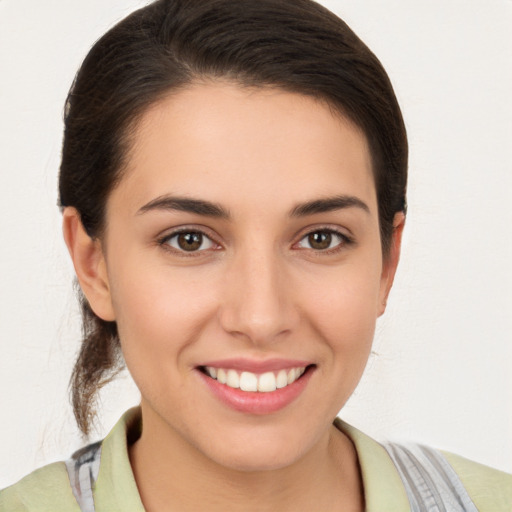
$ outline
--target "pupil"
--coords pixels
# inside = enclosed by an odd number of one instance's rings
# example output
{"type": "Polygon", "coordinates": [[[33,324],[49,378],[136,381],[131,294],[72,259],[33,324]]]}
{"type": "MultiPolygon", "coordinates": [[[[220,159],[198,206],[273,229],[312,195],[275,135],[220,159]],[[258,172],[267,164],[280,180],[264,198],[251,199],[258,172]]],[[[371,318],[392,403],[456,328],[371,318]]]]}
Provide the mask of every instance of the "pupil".
{"type": "Polygon", "coordinates": [[[309,235],[309,242],[311,247],[315,249],[323,250],[329,248],[331,244],[332,238],[331,233],[325,232],[316,232],[309,235]]]}
{"type": "Polygon", "coordinates": [[[202,234],[198,233],[183,233],[178,236],[178,244],[180,248],[186,251],[193,251],[199,249],[202,243],[202,234]]]}

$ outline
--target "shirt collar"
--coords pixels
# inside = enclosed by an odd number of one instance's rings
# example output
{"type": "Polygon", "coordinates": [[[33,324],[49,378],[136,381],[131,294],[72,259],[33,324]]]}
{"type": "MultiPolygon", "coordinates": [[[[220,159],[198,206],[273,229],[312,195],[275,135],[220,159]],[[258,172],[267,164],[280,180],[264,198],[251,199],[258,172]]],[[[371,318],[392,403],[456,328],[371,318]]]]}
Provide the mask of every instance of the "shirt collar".
{"type": "Polygon", "coordinates": [[[410,506],[404,486],[396,468],[385,448],[376,441],[357,429],[344,422],[340,418],[336,418],[333,425],[350,438],[356,450],[362,476],[365,500],[365,512],[410,512],[410,506]]]}
{"type": "MultiPolygon", "coordinates": [[[[140,436],[142,425],[140,407],[135,407],[124,414],[102,443],[101,464],[95,488],[95,502],[97,510],[129,510],[135,512],[145,512],[143,507],[129,460],[128,446],[140,436]]],[[[365,512],[409,512],[410,508],[406,493],[399,475],[391,459],[384,448],[374,440],[336,417],[334,424],[339,430],[349,437],[356,449],[362,476],[365,499],[365,512]]]]}

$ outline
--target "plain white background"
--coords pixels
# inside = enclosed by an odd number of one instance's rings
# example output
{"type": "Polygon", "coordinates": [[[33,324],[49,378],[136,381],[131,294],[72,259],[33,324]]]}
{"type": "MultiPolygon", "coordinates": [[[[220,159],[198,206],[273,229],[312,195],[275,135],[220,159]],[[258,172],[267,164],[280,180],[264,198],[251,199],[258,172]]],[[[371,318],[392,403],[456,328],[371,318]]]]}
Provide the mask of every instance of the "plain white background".
{"type": "MultiPolygon", "coordinates": [[[[411,137],[409,211],[401,265],[386,315],[379,322],[374,352],[362,382],[340,416],[378,439],[414,440],[449,450],[502,469],[512,472],[512,205],[512,103],[509,96],[512,89],[512,2],[508,0],[333,0],[321,2],[342,16],[379,57],[392,78],[411,137]]],[[[138,0],[0,0],[0,414],[0,488],[16,481],[37,466],[67,457],[83,443],[74,424],[67,396],[67,383],[81,333],[72,288],[73,271],[60,235],[60,214],[56,206],[63,103],[76,69],[92,43],[114,23],[145,2],[138,0]]],[[[102,438],[125,409],[137,403],[137,391],[126,374],[101,394],[99,423],[92,439],[102,438]]]]}

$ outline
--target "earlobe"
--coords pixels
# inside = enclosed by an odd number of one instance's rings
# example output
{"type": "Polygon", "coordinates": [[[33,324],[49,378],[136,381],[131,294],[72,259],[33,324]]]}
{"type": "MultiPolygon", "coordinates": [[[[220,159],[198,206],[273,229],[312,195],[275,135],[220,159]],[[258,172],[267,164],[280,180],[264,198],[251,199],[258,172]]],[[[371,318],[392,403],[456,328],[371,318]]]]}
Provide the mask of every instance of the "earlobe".
{"type": "Polygon", "coordinates": [[[380,300],[378,315],[382,315],[385,311],[389,294],[393,283],[400,257],[402,235],[405,223],[405,216],[404,212],[399,212],[395,214],[393,225],[393,230],[389,252],[387,259],[384,262],[381,279],[380,300]]]}
{"type": "Polygon", "coordinates": [[[105,321],[114,321],[115,317],[111,297],[106,264],[101,244],[98,239],[93,239],[88,235],[83,226],[79,214],[75,208],[66,207],[63,212],[63,236],[72,260],[80,286],[95,314],[105,321]]]}

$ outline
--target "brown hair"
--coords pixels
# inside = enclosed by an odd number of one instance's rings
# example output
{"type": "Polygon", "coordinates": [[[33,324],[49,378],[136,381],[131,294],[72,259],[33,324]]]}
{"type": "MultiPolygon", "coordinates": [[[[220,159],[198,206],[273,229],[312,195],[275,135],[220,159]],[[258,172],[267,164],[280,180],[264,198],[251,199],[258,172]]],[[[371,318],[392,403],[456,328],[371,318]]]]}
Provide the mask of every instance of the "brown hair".
{"type": "MultiPolygon", "coordinates": [[[[383,256],[388,254],[395,212],[404,211],[407,174],[407,138],[402,116],[388,76],[377,58],[341,19],[312,0],[158,0],[130,15],[105,34],[93,47],[85,59],[70,90],[66,107],[64,139],[59,181],[60,205],[76,207],[86,232],[93,238],[101,237],[107,198],[115,185],[121,179],[134,125],[149,107],[169,92],[183,88],[201,78],[229,80],[239,84],[260,87],[271,86],[321,99],[361,128],[367,137],[371,151],[378,203],[383,256]]],[[[95,315],[80,291],[83,316],[83,340],[70,382],[74,412],[79,428],[87,435],[94,414],[93,405],[96,391],[112,379],[123,366],[116,324],[104,321],[95,315]]]]}

